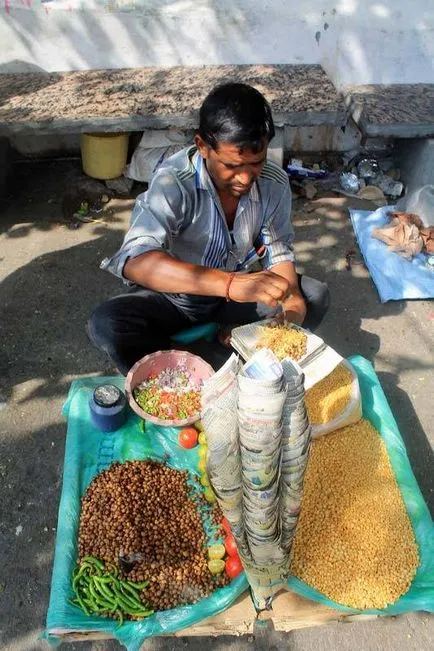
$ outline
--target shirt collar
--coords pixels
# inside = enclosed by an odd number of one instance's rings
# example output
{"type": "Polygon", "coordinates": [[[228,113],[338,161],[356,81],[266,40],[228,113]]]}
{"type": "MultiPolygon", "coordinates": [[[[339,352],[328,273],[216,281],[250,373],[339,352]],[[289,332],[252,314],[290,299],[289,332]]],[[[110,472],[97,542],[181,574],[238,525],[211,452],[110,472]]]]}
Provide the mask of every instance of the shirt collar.
{"type": "MultiPolygon", "coordinates": [[[[197,149],[192,157],[191,161],[196,171],[196,187],[199,189],[209,191],[215,196],[216,194],[216,189],[208,173],[205,162],[197,149]]],[[[259,201],[259,194],[257,184],[255,181],[248,195],[243,195],[241,198],[241,204],[245,204],[246,200],[251,200],[257,202],[259,201]]]]}

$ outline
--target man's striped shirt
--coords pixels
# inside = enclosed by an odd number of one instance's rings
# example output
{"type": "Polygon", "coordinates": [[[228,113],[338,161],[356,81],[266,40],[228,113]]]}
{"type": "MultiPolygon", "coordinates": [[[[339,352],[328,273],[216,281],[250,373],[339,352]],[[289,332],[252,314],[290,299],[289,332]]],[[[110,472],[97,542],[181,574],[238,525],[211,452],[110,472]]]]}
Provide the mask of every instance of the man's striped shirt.
{"type": "MultiPolygon", "coordinates": [[[[137,197],[128,232],[120,249],[112,258],[103,260],[101,267],[122,278],[126,261],[147,251],[162,250],[179,260],[208,267],[229,270],[246,270],[253,253],[260,245],[265,245],[265,254],[261,261],[264,267],[270,270],[274,265],[287,261],[294,261],[293,242],[293,230],[290,219],[291,196],[288,178],[285,172],[274,163],[266,161],[259,177],[253,185],[248,195],[241,196],[234,221],[233,232],[229,232],[224,213],[216,190],[206,168],[205,161],[193,145],[167,159],[156,172],[147,191],[137,197]]],[[[210,305],[217,303],[215,297],[189,297],[187,303],[210,305]]],[[[174,302],[185,308],[185,295],[172,295],[174,302]]]]}

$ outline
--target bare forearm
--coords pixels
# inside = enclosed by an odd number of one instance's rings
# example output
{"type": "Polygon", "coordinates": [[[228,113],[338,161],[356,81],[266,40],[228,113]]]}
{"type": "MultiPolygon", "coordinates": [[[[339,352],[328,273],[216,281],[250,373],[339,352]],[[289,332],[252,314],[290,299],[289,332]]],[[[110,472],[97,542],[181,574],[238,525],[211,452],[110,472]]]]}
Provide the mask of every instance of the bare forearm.
{"type": "Polygon", "coordinates": [[[301,296],[295,264],[291,262],[285,262],[273,266],[271,270],[272,272],[281,276],[287,280],[289,285],[288,297],[293,296],[301,296]]]}
{"type": "Polygon", "coordinates": [[[159,292],[176,293],[183,293],[196,295],[224,297],[229,276],[227,272],[217,269],[212,269],[176,260],[163,251],[150,251],[127,261],[124,268],[124,276],[129,280],[137,284],[159,292]]]}
{"type": "Polygon", "coordinates": [[[288,283],[284,277],[271,271],[267,271],[250,274],[231,273],[218,269],[213,269],[176,260],[163,251],[150,251],[127,261],[124,267],[124,276],[130,281],[158,292],[194,294],[204,296],[227,297],[231,300],[238,302],[261,302],[271,306],[277,306],[288,294],[288,283]]]}

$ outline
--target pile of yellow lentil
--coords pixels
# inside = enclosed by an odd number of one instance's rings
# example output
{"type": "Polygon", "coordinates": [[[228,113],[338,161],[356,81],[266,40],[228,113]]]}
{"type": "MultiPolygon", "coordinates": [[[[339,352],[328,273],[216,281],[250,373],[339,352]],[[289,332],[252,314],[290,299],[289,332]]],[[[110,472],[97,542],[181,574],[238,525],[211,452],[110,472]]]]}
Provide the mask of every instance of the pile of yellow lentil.
{"type": "Polygon", "coordinates": [[[310,423],[314,425],[327,424],[342,413],[346,409],[350,402],[352,389],[353,375],[349,370],[342,362],[327,376],[307,391],[305,395],[306,406],[310,423]]]}
{"type": "Polygon", "coordinates": [[[294,360],[299,360],[306,354],[307,348],[307,336],[301,331],[294,328],[279,324],[272,324],[261,327],[261,337],[257,344],[256,349],[269,348],[280,361],[288,357],[294,360]]]}
{"type": "Polygon", "coordinates": [[[384,442],[368,421],[362,420],[357,424],[346,427],[313,442],[304,482],[302,505],[292,552],[292,573],[334,601],[356,609],[382,609],[393,603],[408,590],[419,564],[418,549],[410,521],[390,464],[384,442]]]}

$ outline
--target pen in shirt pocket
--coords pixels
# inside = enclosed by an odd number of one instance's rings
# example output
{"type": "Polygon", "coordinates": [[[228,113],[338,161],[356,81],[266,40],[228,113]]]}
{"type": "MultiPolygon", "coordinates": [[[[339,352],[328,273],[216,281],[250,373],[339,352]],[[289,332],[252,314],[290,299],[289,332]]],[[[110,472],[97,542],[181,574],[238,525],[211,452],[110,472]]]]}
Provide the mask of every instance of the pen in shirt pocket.
{"type": "Polygon", "coordinates": [[[264,258],[267,252],[267,247],[263,244],[257,247],[253,247],[248,253],[242,262],[238,263],[237,268],[236,266],[236,271],[244,270],[248,270],[255,262],[264,258]]]}

